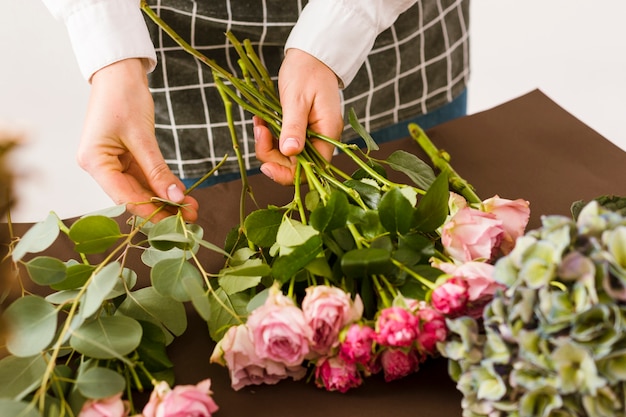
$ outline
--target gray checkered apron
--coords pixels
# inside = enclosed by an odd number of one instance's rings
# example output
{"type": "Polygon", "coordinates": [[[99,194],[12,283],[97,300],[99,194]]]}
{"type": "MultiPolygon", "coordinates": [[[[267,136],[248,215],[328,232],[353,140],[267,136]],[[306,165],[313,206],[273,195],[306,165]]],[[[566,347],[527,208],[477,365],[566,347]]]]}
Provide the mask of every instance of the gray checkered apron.
{"type": "MultiPolygon", "coordinates": [[[[344,109],[353,108],[366,129],[371,131],[426,113],[451,101],[466,88],[469,72],[469,0],[421,0],[397,18],[394,25],[379,35],[366,61],[348,87],[343,90],[344,109]]],[[[222,101],[216,88],[209,68],[181,49],[149,20],[148,25],[156,48],[158,65],[148,78],[155,102],[156,132],[160,147],[170,168],[182,178],[197,178],[208,172],[228,153],[229,158],[217,174],[223,175],[238,172],[222,101]]],[[[239,75],[235,51],[229,46],[224,33],[230,29],[239,40],[250,39],[271,75],[277,75],[283,56],[284,43],[307,0],[152,0],[151,6],[180,35],[202,53],[239,75]]],[[[254,154],[254,142],[250,115],[237,107],[234,116],[242,151],[249,170],[259,166],[254,154]]],[[[342,140],[348,140],[355,136],[347,125],[342,140]]]]}

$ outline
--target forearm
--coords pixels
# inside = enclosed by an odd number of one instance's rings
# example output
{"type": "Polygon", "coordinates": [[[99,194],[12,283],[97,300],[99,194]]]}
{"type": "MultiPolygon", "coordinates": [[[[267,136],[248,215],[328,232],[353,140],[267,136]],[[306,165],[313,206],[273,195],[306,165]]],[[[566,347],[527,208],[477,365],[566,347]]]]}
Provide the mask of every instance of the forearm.
{"type": "Polygon", "coordinates": [[[352,80],[373,46],[376,37],[383,31],[392,25],[399,15],[412,5],[418,0],[311,0],[304,9],[298,21],[287,40],[286,49],[293,48],[302,50],[314,56],[332,69],[342,82],[343,86],[347,86],[352,80]]]}
{"type": "Polygon", "coordinates": [[[146,71],[152,71],[156,64],[156,56],[138,0],[42,0],[53,15],[65,23],[81,72],[86,79],[90,80],[94,73],[100,69],[118,61],[129,58],[139,58],[143,60],[146,71]]]}

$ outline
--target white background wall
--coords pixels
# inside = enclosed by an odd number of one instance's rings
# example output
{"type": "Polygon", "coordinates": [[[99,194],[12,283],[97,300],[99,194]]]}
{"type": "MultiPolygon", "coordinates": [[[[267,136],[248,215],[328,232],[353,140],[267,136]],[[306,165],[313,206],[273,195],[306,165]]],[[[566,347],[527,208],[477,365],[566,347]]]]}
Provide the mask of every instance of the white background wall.
{"type": "MultiPolygon", "coordinates": [[[[471,22],[472,48],[472,72],[469,93],[469,113],[490,108],[538,88],[567,110],[620,147],[626,148],[626,0],[473,0],[471,22]]],[[[82,214],[113,204],[93,180],[77,166],[74,159],[90,88],[79,74],[63,25],[50,16],[40,0],[3,0],[0,21],[0,121],[22,131],[28,140],[12,158],[20,178],[17,184],[19,204],[12,213],[13,221],[41,221],[51,209],[64,218],[82,214]]]]}

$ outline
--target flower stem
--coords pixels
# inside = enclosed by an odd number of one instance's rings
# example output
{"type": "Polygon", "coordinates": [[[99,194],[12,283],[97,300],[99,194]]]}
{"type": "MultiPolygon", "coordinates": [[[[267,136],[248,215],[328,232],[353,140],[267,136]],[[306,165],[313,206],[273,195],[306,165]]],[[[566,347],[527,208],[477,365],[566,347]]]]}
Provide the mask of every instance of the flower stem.
{"type": "Polygon", "coordinates": [[[454,170],[450,163],[450,157],[448,153],[437,148],[423,130],[416,123],[410,123],[408,127],[411,136],[421,147],[426,153],[431,160],[434,166],[441,171],[447,173],[450,185],[458,192],[465,197],[469,203],[481,203],[481,199],[475,192],[472,186],[454,170]]]}

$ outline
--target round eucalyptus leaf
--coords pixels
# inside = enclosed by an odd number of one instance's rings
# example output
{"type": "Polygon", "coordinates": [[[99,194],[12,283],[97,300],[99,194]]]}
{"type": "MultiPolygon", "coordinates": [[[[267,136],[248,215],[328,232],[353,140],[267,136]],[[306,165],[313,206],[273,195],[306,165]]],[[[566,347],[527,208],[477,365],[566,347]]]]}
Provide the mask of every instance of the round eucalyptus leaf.
{"type": "Polygon", "coordinates": [[[80,353],[92,358],[101,359],[124,359],[124,356],[135,350],[141,341],[142,331],[141,325],[137,321],[132,318],[121,315],[114,316],[106,316],[85,324],[74,331],[70,339],[70,345],[80,353]]]}
{"type": "Polygon", "coordinates": [[[37,410],[36,404],[32,402],[28,403],[7,398],[0,398],[0,409],[2,417],[42,417],[40,413],[37,410]]]}
{"type": "Polygon", "coordinates": [[[32,226],[19,241],[12,252],[12,257],[14,262],[21,260],[26,253],[38,253],[48,248],[57,238],[60,230],[58,225],[59,220],[58,216],[51,212],[45,220],[32,226]]]}
{"type": "Polygon", "coordinates": [[[118,307],[118,312],[126,316],[153,323],[161,327],[167,339],[167,345],[173,341],[172,334],[176,335],[180,335],[186,330],[187,324],[187,318],[184,305],[170,297],[159,294],[154,287],[145,287],[132,292],[118,307]]]}
{"type": "Polygon", "coordinates": [[[69,236],[75,244],[75,251],[86,254],[102,253],[108,249],[119,240],[122,236],[118,223],[114,220],[108,217],[100,215],[94,215],[81,218],[70,227],[69,236]]]}
{"type": "Polygon", "coordinates": [[[110,397],[123,391],[126,384],[124,377],[117,372],[107,368],[101,367],[92,367],[79,374],[75,385],[82,395],[91,399],[100,399],[110,397]]]}
{"type": "Polygon", "coordinates": [[[166,259],[159,262],[151,269],[150,273],[151,281],[156,291],[165,296],[169,296],[178,301],[184,302],[189,301],[191,298],[183,284],[183,279],[191,279],[196,281],[201,284],[203,281],[200,272],[190,263],[184,260],[178,259],[166,259]]]}
{"type": "Polygon", "coordinates": [[[88,283],[88,286],[84,296],[81,299],[80,314],[85,318],[89,317],[97,311],[114,287],[117,281],[119,281],[121,266],[117,261],[112,263],[108,264],[95,274],[88,283]]]}
{"type": "Polygon", "coordinates": [[[24,398],[41,384],[41,377],[45,371],[47,363],[43,355],[38,354],[34,356],[26,357],[8,356],[0,360],[0,398],[13,398],[19,400],[24,398]]]}
{"type": "Polygon", "coordinates": [[[21,357],[28,357],[39,353],[43,350],[47,348],[54,338],[57,326],[57,312],[53,306],[44,299],[38,296],[26,296],[15,300],[6,310],[3,315],[4,322],[9,323],[10,331],[7,340],[7,348],[11,354],[21,357]]]}
{"type": "Polygon", "coordinates": [[[210,320],[211,306],[209,301],[209,297],[206,291],[203,287],[197,280],[187,278],[182,280],[182,283],[185,289],[190,296],[192,304],[197,313],[206,321],[210,320]]]}
{"type": "Polygon", "coordinates": [[[77,264],[72,264],[66,265],[66,275],[64,280],[49,286],[53,289],[58,291],[65,290],[74,290],[82,287],[92,274],[96,267],[93,265],[79,263],[77,264]]]}
{"type": "Polygon", "coordinates": [[[148,233],[148,239],[151,246],[156,249],[166,251],[176,248],[187,250],[193,248],[196,240],[192,237],[199,236],[200,239],[203,233],[201,228],[196,225],[186,225],[176,216],[169,216],[152,226],[148,233]]]}
{"type": "Polygon", "coordinates": [[[49,286],[60,282],[66,279],[66,265],[61,261],[59,259],[47,256],[38,256],[27,262],[26,267],[28,274],[34,283],[44,286],[49,286]]]}

